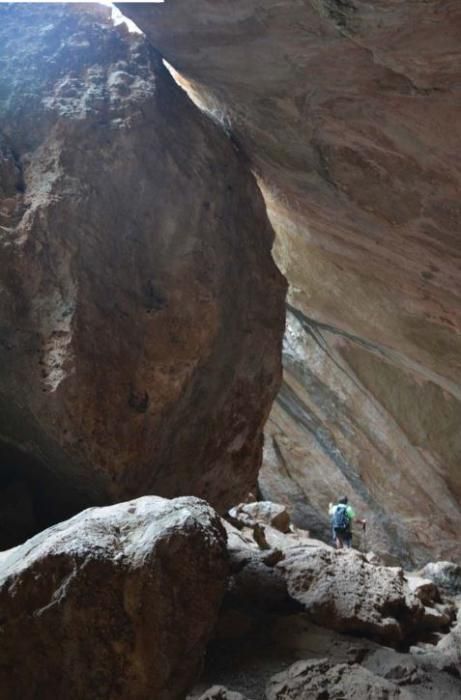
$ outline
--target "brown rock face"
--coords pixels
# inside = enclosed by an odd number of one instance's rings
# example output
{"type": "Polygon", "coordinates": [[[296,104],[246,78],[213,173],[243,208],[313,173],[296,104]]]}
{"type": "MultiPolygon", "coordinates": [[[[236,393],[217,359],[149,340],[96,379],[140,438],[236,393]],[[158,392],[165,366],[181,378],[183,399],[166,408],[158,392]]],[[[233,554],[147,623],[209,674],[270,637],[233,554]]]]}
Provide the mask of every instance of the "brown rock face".
{"type": "Polygon", "coordinates": [[[21,546],[0,554],[0,605],[2,628],[0,643],[0,676],[2,697],[11,700],[31,700],[35,698],[115,699],[132,700],[151,698],[158,700],[182,700],[199,673],[207,641],[212,629],[224,591],[227,568],[226,538],[218,516],[205,502],[194,498],[181,498],[170,501],[156,497],[145,497],[134,501],[103,508],[89,509],[69,520],[41,533],[21,546]]]}
{"type": "MultiPolygon", "coordinates": [[[[348,492],[375,522],[371,532],[374,546],[420,561],[431,557],[459,558],[460,500],[461,336],[459,206],[461,175],[458,154],[461,142],[459,108],[461,7],[457,1],[303,0],[297,2],[172,0],[154,6],[128,5],[123,9],[143,28],[159,50],[189,84],[196,97],[232,133],[248,155],[261,185],[277,235],[276,258],[290,281],[290,304],[303,323],[310,349],[307,363],[293,376],[293,362],[288,365],[287,381],[268,433],[292,443],[291,454],[285,455],[285,488],[297,493],[296,505],[320,527],[328,500],[348,492]]],[[[263,497],[280,501],[280,494],[266,491],[263,497]]]]}
{"type": "Polygon", "coordinates": [[[41,526],[79,506],[152,492],[167,496],[194,493],[222,508],[240,500],[255,481],[261,458],[262,428],[280,380],[280,349],[283,330],[285,285],[271,258],[272,232],[256,183],[230,140],[192,105],[184,93],[178,88],[144,38],[113,27],[104,8],[11,5],[0,8],[0,444],[2,483],[23,477],[46,503],[40,504],[41,526]]]}
{"type": "Polygon", "coordinates": [[[355,351],[361,362],[362,378],[350,361],[355,341],[330,328],[314,322],[292,310],[288,312],[287,329],[284,346],[285,378],[267,426],[264,464],[259,477],[261,496],[287,504],[296,525],[309,529],[314,536],[330,539],[328,503],[344,495],[349,496],[357,513],[368,520],[366,533],[355,527],[354,546],[365,550],[371,548],[391,562],[401,563],[424,562],[434,553],[454,559],[460,556],[459,529],[461,525],[461,513],[446,471],[435,469],[436,462],[416,446],[419,441],[428,442],[454,464],[458,451],[450,436],[455,437],[459,404],[433,383],[414,386],[400,370],[393,378],[394,367],[384,358],[379,360],[364,349],[355,351]],[[376,399],[376,393],[362,381],[365,373],[389,402],[387,411],[376,399]],[[413,432],[411,441],[405,432],[413,432]],[[398,421],[391,417],[398,412],[398,421]]]}

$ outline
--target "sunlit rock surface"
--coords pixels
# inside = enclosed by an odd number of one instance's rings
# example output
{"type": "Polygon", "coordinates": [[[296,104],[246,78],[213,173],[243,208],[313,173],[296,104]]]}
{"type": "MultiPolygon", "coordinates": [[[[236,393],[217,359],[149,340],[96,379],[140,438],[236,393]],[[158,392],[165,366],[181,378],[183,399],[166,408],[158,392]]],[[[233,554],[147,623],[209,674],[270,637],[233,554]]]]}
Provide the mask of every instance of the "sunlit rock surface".
{"type": "Polygon", "coordinates": [[[226,537],[218,516],[207,504],[196,498],[163,499],[156,497],[145,497],[104,508],[92,508],[45,531],[18,547],[0,554],[0,609],[1,613],[0,666],[1,696],[10,700],[31,700],[35,698],[88,698],[181,700],[200,672],[207,641],[216,619],[225,584],[227,570],[226,537]]]}
{"type": "MultiPolygon", "coordinates": [[[[408,557],[422,560],[439,556],[459,559],[461,478],[460,461],[461,374],[460,191],[461,125],[459,111],[461,5],[457,2],[376,0],[301,0],[296,3],[254,0],[173,0],[157,5],[128,5],[123,8],[144,30],[200,102],[232,136],[248,156],[261,184],[277,234],[276,258],[291,284],[289,300],[309,342],[309,364],[295,373],[290,361],[285,384],[268,433],[292,442],[294,448],[286,461],[286,482],[300,508],[326,529],[324,513],[328,501],[346,492],[373,522],[369,537],[384,550],[405,555],[403,540],[409,542],[408,557]]],[[[265,497],[280,501],[279,493],[266,493],[265,497]]]]}
{"type": "Polygon", "coordinates": [[[239,501],[254,483],[261,458],[262,427],[280,382],[285,283],[270,257],[273,235],[259,190],[245,163],[225,134],[199,112],[174,82],[145,38],[111,26],[108,8],[13,4],[0,7],[0,465],[2,486],[21,479],[46,502],[38,504],[40,527],[84,505],[150,493],[171,496],[194,493],[222,508],[239,501]]]}

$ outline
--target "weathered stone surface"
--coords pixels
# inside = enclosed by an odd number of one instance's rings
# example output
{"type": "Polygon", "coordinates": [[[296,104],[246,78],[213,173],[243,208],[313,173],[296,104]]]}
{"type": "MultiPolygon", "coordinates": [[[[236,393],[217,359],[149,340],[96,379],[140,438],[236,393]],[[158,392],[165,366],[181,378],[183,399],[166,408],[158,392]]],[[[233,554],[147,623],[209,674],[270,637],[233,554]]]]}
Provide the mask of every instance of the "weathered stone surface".
{"type": "Polygon", "coordinates": [[[250,700],[238,692],[233,692],[222,686],[214,686],[200,696],[199,700],[250,700]]]}
{"type": "MultiPolygon", "coordinates": [[[[204,679],[191,697],[195,700],[212,684],[222,684],[256,700],[268,700],[264,689],[273,690],[279,680],[271,681],[275,674],[281,674],[280,681],[288,681],[286,670],[299,659],[323,663],[327,657],[330,667],[342,667],[324,677],[324,686],[320,689],[326,694],[348,689],[350,680],[356,682],[369,680],[374,677],[378,688],[382,679],[393,686],[392,691],[396,692],[396,686],[412,700],[433,700],[438,697],[447,700],[458,700],[461,695],[461,680],[455,667],[448,662],[447,656],[443,656],[445,667],[443,671],[442,653],[435,659],[418,647],[414,653],[402,653],[363,638],[344,635],[313,624],[305,613],[259,618],[251,633],[242,629],[240,638],[212,644],[207,659],[204,679]],[[352,677],[346,674],[343,688],[337,687],[335,679],[344,666],[352,667],[352,677]],[[359,665],[368,672],[359,674],[359,665]]],[[[291,686],[297,700],[311,700],[317,696],[302,691],[302,683],[291,686]]],[[[360,685],[353,700],[361,700],[367,687],[360,685]]],[[[316,683],[316,666],[312,663],[311,681],[316,683]]]]}
{"type": "Polygon", "coordinates": [[[272,558],[275,551],[283,552],[292,548],[301,545],[314,550],[321,549],[331,550],[330,546],[323,542],[310,537],[309,532],[292,526],[285,532],[267,523],[267,518],[263,515],[261,520],[256,519],[254,513],[250,516],[241,510],[242,506],[237,506],[230,511],[235,517],[230,517],[232,523],[222,520],[228,534],[228,546],[233,556],[243,558],[247,554],[251,555],[253,551],[263,550],[265,557],[272,558]]]}
{"type": "MultiPolygon", "coordinates": [[[[434,700],[437,696],[448,700],[458,700],[461,692],[461,682],[456,661],[456,628],[442,638],[437,647],[428,643],[427,629],[417,629],[414,640],[419,646],[411,648],[411,653],[399,652],[356,634],[349,636],[314,624],[308,614],[292,610],[264,611],[251,600],[246,601],[241,596],[231,608],[225,604],[221,609],[215,633],[209,647],[203,676],[191,697],[195,700],[210,686],[217,684],[226,686],[256,700],[268,700],[264,690],[274,674],[283,673],[298,659],[320,661],[327,656],[330,666],[358,664],[369,672],[404,690],[412,700],[434,700]],[[440,647],[442,640],[446,640],[445,652],[440,647]]],[[[323,689],[325,693],[335,690],[334,673],[323,689]]],[[[353,678],[365,680],[368,676],[355,669],[353,678]]],[[[316,696],[301,693],[300,700],[306,700],[316,696]]],[[[367,596],[366,584],[371,581],[364,581],[363,595],[367,596]]],[[[358,691],[354,700],[361,700],[362,696],[358,691]]]]}
{"type": "Polygon", "coordinates": [[[406,574],[405,577],[410,591],[424,604],[432,605],[435,603],[440,602],[440,594],[437,587],[433,581],[413,574],[406,574]]]}
{"type": "Polygon", "coordinates": [[[252,606],[257,609],[276,610],[290,608],[290,599],[287,592],[287,584],[281,571],[276,567],[270,566],[259,556],[255,554],[252,558],[232,574],[228,586],[228,598],[232,603],[239,602],[247,606],[252,606]]]}
{"type": "Polygon", "coordinates": [[[113,27],[103,7],[12,4],[0,7],[0,443],[21,449],[11,458],[13,475],[23,470],[25,478],[64,505],[49,521],[84,504],[105,502],[152,492],[168,497],[190,493],[202,496],[221,509],[241,500],[255,482],[261,456],[262,428],[280,380],[280,347],[283,330],[285,285],[271,258],[272,232],[256,182],[228,137],[196,109],[172,79],[144,38],[113,27]]]}
{"type": "Polygon", "coordinates": [[[265,525],[269,525],[279,530],[283,533],[290,532],[290,517],[286,507],[282,505],[268,501],[258,501],[260,502],[246,503],[236,506],[229,511],[231,518],[240,522],[244,526],[251,527],[258,523],[265,525]]]}
{"type": "Polygon", "coordinates": [[[403,700],[432,700],[436,697],[442,697],[448,700],[456,700],[459,695],[461,684],[459,680],[448,674],[439,672],[433,668],[424,668],[417,659],[408,654],[399,654],[393,650],[382,647],[370,652],[362,664],[338,663],[329,659],[299,661],[287,670],[272,678],[267,687],[266,696],[267,700],[322,700],[326,698],[333,700],[389,700],[394,697],[403,700]]]}
{"type": "Polygon", "coordinates": [[[438,642],[436,646],[428,646],[425,648],[416,647],[412,648],[412,652],[418,655],[417,657],[423,666],[432,667],[449,673],[457,678],[460,678],[461,660],[461,617],[459,609],[457,619],[455,624],[448,634],[443,636],[438,642]]]}
{"type": "MultiPolygon", "coordinates": [[[[289,304],[302,322],[309,348],[308,365],[301,356],[296,373],[289,361],[286,384],[268,431],[275,438],[278,476],[293,502],[295,521],[319,535],[325,528],[325,506],[341,492],[353,496],[371,523],[372,548],[420,563],[435,558],[460,559],[461,421],[461,266],[459,190],[461,186],[459,101],[461,8],[458,2],[378,0],[301,0],[291,3],[262,0],[171,0],[161,4],[123,6],[177,71],[186,86],[244,150],[258,176],[277,235],[276,259],[290,282],[289,304]]],[[[280,502],[280,491],[263,489],[263,497],[280,502]]]]}
{"type": "Polygon", "coordinates": [[[286,551],[284,560],[277,565],[286,575],[289,594],[296,600],[302,603],[315,623],[342,632],[358,634],[388,643],[397,645],[406,639],[414,638],[423,630],[447,630],[451,619],[435,608],[424,604],[410,590],[401,568],[376,566],[367,562],[366,557],[353,551],[319,548],[315,550],[300,546],[286,551]]]}
{"type": "Polygon", "coordinates": [[[416,700],[432,700],[437,697],[449,700],[456,700],[461,690],[461,680],[453,673],[445,673],[437,669],[437,667],[428,663],[419,655],[399,653],[389,648],[381,647],[369,653],[362,662],[363,666],[374,674],[387,680],[405,690],[409,698],[416,700]]]}
{"type": "Polygon", "coordinates": [[[458,618],[457,622],[449,634],[443,637],[436,646],[436,655],[438,658],[438,665],[443,669],[450,671],[459,677],[461,665],[461,615],[458,611],[458,618]]]}
{"type": "Polygon", "coordinates": [[[350,665],[344,664],[333,665],[326,659],[318,661],[299,661],[287,670],[271,679],[266,691],[266,700],[301,700],[305,698],[311,700],[322,700],[326,697],[330,700],[391,700],[395,698],[409,700],[410,696],[404,690],[400,690],[396,685],[375,675],[357,664],[350,665]]]}
{"type": "MultiPolygon", "coordinates": [[[[245,535],[223,519],[223,524],[226,530],[229,556],[230,574],[228,582],[226,599],[225,603],[234,608],[240,606],[274,610],[290,606],[291,600],[288,595],[286,583],[281,571],[276,568],[276,564],[283,559],[284,555],[280,550],[272,549],[261,551],[256,543],[246,531],[245,535]]],[[[233,620],[229,626],[233,627],[233,620]]]]}
{"type": "Polygon", "coordinates": [[[438,561],[440,562],[430,562],[423,568],[421,574],[431,580],[435,585],[440,587],[453,594],[461,594],[461,566],[450,562],[438,561]]]}
{"type": "Polygon", "coordinates": [[[197,676],[224,590],[227,568],[225,533],[215,512],[203,501],[193,498],[181,498],[170,501],[156,497],[144,498],[104,508],[89,509],[69,520],[41,533],[17,548],[0,554],[0,680],[2,697],[12,700],[31,700],[35,698],[70,697],[80,700],[91,698],[181,700],[197,676]]]}

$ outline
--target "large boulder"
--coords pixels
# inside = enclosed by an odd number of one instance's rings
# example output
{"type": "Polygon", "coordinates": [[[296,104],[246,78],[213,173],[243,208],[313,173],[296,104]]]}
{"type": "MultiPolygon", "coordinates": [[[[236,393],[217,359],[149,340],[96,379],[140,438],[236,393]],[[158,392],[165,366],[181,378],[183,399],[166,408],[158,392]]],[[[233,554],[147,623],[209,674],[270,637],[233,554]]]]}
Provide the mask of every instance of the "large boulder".
{"type": "Polygon", "coordinates": [[[0,7],[0,489],[11,481],[26,480],[32,489],[41,527],[85,505],[101,504],[148,493],[171,497],[183,494],[200,495],[222,510],[243,498],[255,481],[261,459],[262,429],[281,378],[280,353],[284,322],[285,283],[270,257],[273,234],[258,187],[244,159],[223,131],[200,113],[175,83],[145,38],[112,25],[109,9],[99,6],[11,4],[0,7]]]}
{"type": "Polygon", "coordinates": [[[301,546],[285,551],[285,558],[277,565],[285,574],[289,594],[303,605],[315,623],[338,631],[357,634],[397,646],[407,639],[415,638],[423,631],[447,630],[451,621],[450,611],[441,610],[429,604],[425,606],[410,588],[405,578],[403,570],[397,567],[386,567],[369,563],[364,555],[350,550],[314,549],[301,546]]]}
{"type": "Polygon", "coordinates": [[[269,468],[274,464],[278,479],[265,479],[263,498],[278,501],[289,493],[295,524],[311,530],[316,537],[327,531],[325,513],[329,500],[348,494],[371,523],[369,534],[374,549],[419,564],[435,558],[460,560],[461,500],[460,456],[461,382],[461,346],[460,189],[461,185],[459,101],[461,8],[458,2],[366,0],[300,0],[289,2],[262,0],[169,0],[163,3],[136,3],[123,6],[175,69],[178,79],[244,150],[259,179],[277,236],[274,256],[290,282],[289,302],[292,313],[285,353],[286,383],[268,426],[269,468]]]}
{"type": "Polygon", "coordinates": [[[45,531],[18,547],[0,555],[0,681],[2,697],[12,700],[30,700],[34,698],[131,699],[182,700],[199,673],[207,641],[215,621],[224,590],[227,570],[226,537],[218,516],[205,502],[195,498],[180,498],[170,501],[156,497],[143,498],[104,508],[93,508],[45,531]]]}

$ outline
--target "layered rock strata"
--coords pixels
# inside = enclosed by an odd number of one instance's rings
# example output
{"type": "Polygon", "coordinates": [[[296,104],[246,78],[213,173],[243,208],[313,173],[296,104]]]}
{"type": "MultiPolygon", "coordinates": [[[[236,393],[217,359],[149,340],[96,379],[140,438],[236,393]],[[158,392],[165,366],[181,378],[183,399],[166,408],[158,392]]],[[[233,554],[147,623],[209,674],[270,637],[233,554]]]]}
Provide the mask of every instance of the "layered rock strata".
{"type": "Polygon", "coordinates": [[[17,548],[0,554],[0,676],[2,697],[12,700],[31,700],[35,698],[88,698],[182,700],[200,671],[206,644],[214,623],[224,590],[227,568],[226,537],[218,516],[205,502],[194,498],[180,498],[170,501],[156,497],[144,498],[104,508],[89,509],[69,520],[41,533],[17,548]]]}
{"type": "Polygon", "coordinates": [[[257,186],[245,163],[227,136],[198,111],[174,82],[144,38],[111,25],[108,8],[22,4],[4,5],[0,10],[0,422],[1,487],[24,481],[38,511],[36,530],[85,505],[151,493],[169,496],[194,493],[223,508],[240,500],[254,483],[261,459],[262,429],[280,380],[280,349],[283,330],[285,285],[271,258],[272,230],[257,186]]]}
{"type": "MultiPolygon", "coordinates": [[[[306,516],[324,509],[329,500],[347,491],[373,519],[372,538],[382,548],[417,560],[460,557],[459,542],[461,376],[460,372],[461,284],[459,231],[461,220],[458,194],[461,186],[459,105],[461,9],[457,1],[393,2],[386,0],[302,0],[298,2],[173,0],[163,4],[123,6],[170,63],[195,99],[229,132],[249,158],[264,193],[277,236],[276,259],[290,281],[290,302],[313,341],[303,381],[288,368],[286,385],[274,417],[282,433],[297,434],[293,458],[286,460],[288,486],[306,516]],[[322,496],[307,484],[323,481],[322,496]]],[[[314,514],[317,530],[323,520],[314,514]]]]}
{"type": "Polygon", "coordinates": [[[367,532],[355,527],[354,546],[363,549],[371,548],[391,562],[412,566],[436,556],[457,560],[461,555],[461,546],[458,534],[461,527],[461,511],[446,470],[435,468],[435,462],[426,450],[417,448],[418,442],[432,440],[446,464],[457,460],[458,404],[434,384],[414,387],[403,372],[394,378],[392,366],[384,357],[379,360],[348,335],[313,321],[291,308],[288,312],[283,354],[285,369],[283,386],[277,398],[266,429],[265,460],[258,479],[262,498],[285,502],[297,524],[310,530],[313,536],[331,540],[328,503],[347,494],[359,516],[367,518],[367,532]],[[377,401],[378,394],[386,399],[386,405],[377,401]]]}

